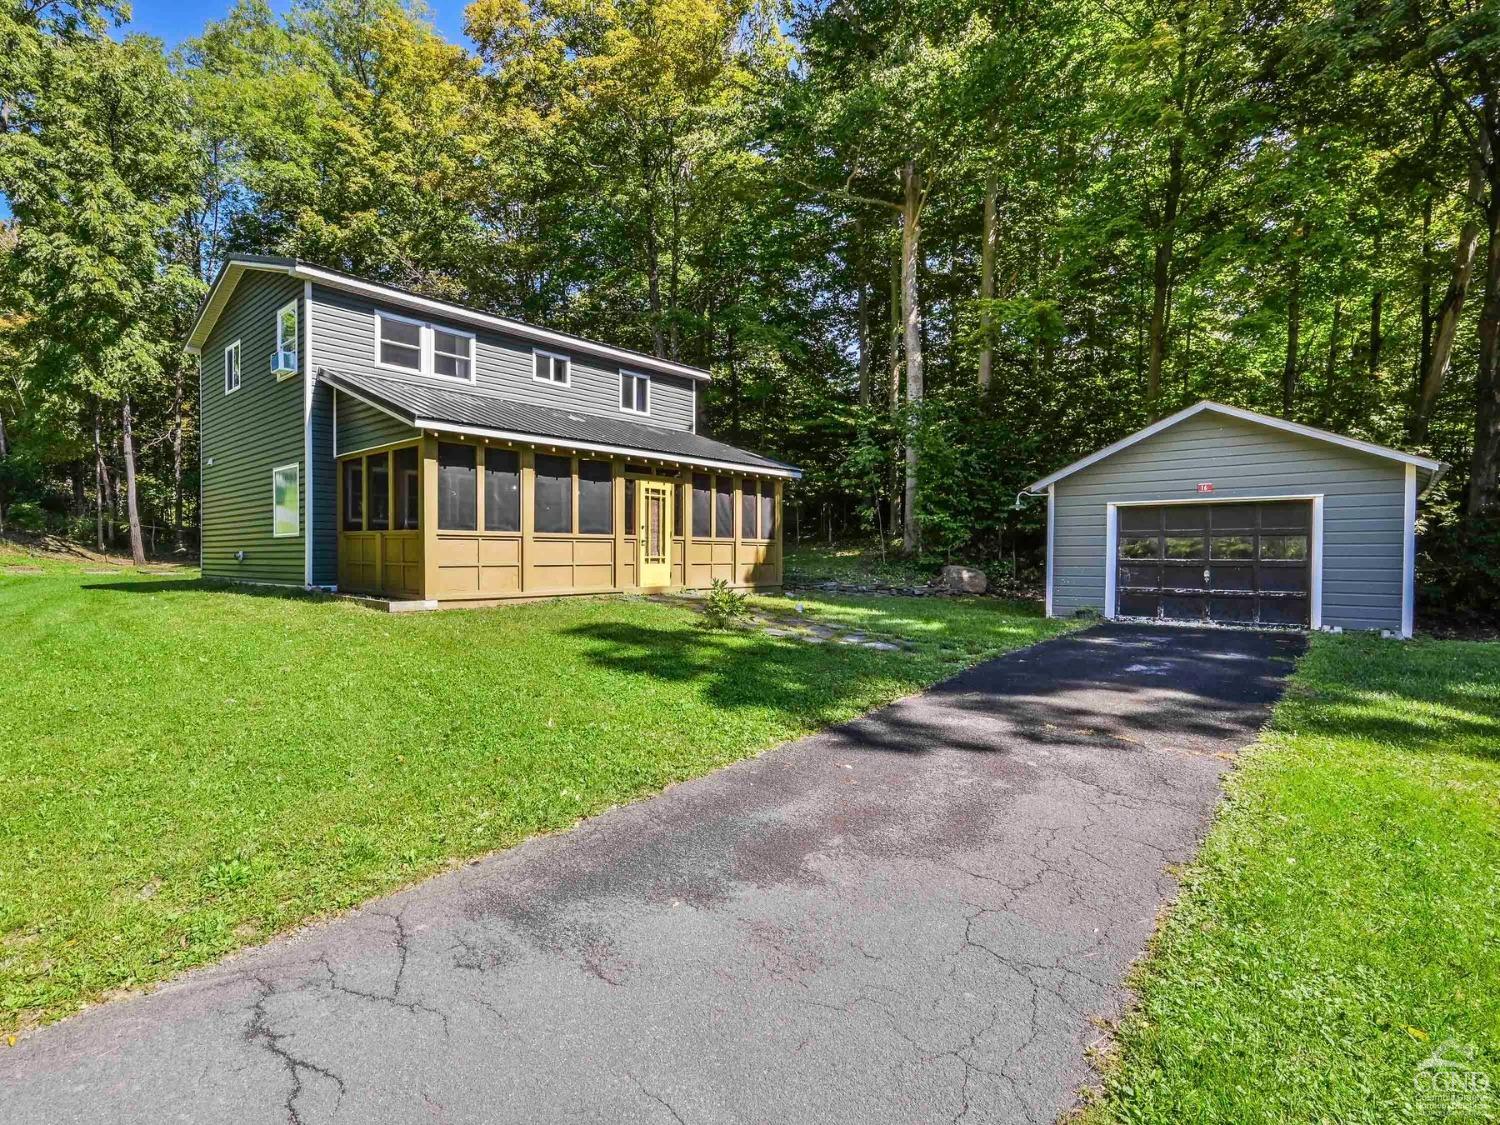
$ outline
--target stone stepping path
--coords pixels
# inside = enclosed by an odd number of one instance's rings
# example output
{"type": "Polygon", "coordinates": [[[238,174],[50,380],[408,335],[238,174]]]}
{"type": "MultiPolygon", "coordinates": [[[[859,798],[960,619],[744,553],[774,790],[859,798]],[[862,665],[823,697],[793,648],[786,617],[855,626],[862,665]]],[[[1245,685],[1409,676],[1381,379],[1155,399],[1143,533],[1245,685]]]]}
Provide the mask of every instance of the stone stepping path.
{"type": "MultiPolygon", "coordinates": [[[[860,631],[817,621],[799,614],[785,615],[756,610],[738,624],[744,630],[758,631],[767,636],[810,644],[837,644],[886,652],[909,651],[915,646],[895,638],[871,636],[860,631]]],[[[701,612],[701,598],[679,595],[656,595],[653,600],[701,612]]]]}

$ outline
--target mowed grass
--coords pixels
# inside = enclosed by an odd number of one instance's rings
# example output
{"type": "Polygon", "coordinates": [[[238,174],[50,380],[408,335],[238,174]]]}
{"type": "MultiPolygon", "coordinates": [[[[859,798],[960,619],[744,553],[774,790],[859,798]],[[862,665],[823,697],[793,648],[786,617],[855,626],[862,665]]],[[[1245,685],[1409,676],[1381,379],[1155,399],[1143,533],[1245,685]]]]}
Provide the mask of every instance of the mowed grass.
{"type": "Polygon", "coordinates": [[[344,603],[210,585],[190,577],[85,576],[77,567],[44,564],[41,576],[15,573],[35,560],[10,554],[0,563],[0,1031],[55,1019],[117,989],[154,982],[315,916],[344,908],[466,858],[551,830],[927,686],[971,662],[1063,631],[1032,607],[983,600],[877,599],[806,602],[807,614],[911,639],[914,650],[894,653],[703,630],[690,610],[638,600],[578,600],[485,610],[392,616],[344,603]]]}
{"type": "Polygon", "coordinates": [[[1346,636],[1315,639],[1261,744],[1241,758],[1225,805],[1140,978],[1140,1014],[1122,1028],[1120,1060],[1108,1072],[1103,1105],[1090,1118],[1128,1122],[1372,1122],[1500,1119],[1500,645],[1423,641],[1406,644],[1346,636]],[[1418,1089],[1418,1066],[1443,1045],[1461,1080],[1490,1090],[1446,1105],[1425,1100],[1418,1089]]]}

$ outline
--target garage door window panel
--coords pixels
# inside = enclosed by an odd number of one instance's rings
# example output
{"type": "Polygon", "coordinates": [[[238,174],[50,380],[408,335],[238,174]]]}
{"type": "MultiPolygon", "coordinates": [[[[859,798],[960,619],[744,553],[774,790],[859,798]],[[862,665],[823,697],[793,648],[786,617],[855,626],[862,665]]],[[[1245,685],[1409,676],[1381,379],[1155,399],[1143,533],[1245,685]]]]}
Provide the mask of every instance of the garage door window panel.
{"type": "Polygon", "coordinates": [[[1263,534],[1260,538],[1260,559],[1268,561],[1302,561],[1308,558],[1308,537],[1304,535],[1271,535],[1263,534]]]}

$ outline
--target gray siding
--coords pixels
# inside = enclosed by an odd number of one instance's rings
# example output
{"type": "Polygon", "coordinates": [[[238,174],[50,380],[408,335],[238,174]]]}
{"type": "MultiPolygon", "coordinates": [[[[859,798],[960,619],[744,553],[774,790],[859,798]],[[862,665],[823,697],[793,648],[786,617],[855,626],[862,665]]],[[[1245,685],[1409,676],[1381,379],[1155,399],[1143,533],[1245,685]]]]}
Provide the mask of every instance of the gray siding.
{"type": "Polygon", "coordinates": [[[1211,412],[1203,412],[1055,483],[1053,612],[1065,616],[1083,608],[1104,609],[1106,502],[1161,500],[1193,501],[1206,499],[1195,491],[1198,482],[1213,481],[1215,498],[1324,494],[1322,624],[1350,629],[1401,629],[1404,464],[1211,412]]]}
{"type": "MultiPolygon", "coordinates": [[[[651,411],[649,417],[622,411],[619,406],[619,373],[622,366],[563,348],[546,349],[571,354],[570,384],[566,387],[536,381],[533,377],[533,346],[527,341],[487,330],[476,331],[476,389],[515,401],[625,418],[681,431],[694,428],[694,390],[692,380],[652,372],[651,411]]],[[[465,387],[462,383],[411,375],[375,366],[375,302],[330,288],[314,286],[314,349],[318,365],[358,373],[377,370],[382,377],[411,380],[418,383],[465,387]]],[[[413,318],[412,313],[392,304],[390,312],[413,318]]],[[[475,332],[472,327],[453,322],[452,328],[475,332]]],[[[426,318],[441,327],[444,321],[426,318]]]]}
{"type": "Polygon", "coordinates": [[[340,455],[420,437],[420,431],[348,395],[336,392],[336,433],[337,449],[340,455]]]}
{"type": "MultiPolygon", "coordinates": [[[[206,576],[303,585],[305,572],[306,496],[307,468],[304,462],[304,374],[278,381],[270,369],[275,343],[275,313],[283,305],[302,296],[303,283],[278,275],[251,271],[240,280],[200,353],[200,414],[202,470],[202,568],[206,576]],[[302,489],[298,537],[273,538],[272,469],[297,462],[302,489]],[[224,392],[224,348],[237,338],[241,341],[241,387],[229,395],[224,392]],[[235,561],[234,552],[243,550],[244,562],[235,561]]],[[[305,372],[307,356],[298,356],[305,372]]]]}
{"type": "Polygon", "coordinates": [[[334,421],[333,390],[325,385],[314,385],[311,412],[312,483],[313,513],[312,525],[313,543],[312,583],[329,587],[337,583],[337,468],[334,456],[334,421]]]}

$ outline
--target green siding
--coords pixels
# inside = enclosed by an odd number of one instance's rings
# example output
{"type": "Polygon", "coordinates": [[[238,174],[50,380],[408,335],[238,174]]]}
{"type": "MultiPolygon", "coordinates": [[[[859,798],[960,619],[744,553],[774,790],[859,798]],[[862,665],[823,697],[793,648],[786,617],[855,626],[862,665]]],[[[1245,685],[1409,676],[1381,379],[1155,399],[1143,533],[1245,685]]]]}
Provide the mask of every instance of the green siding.
{"type": "Polygon", "coordinates": [[[416,438],[420,435],[420,431],[344,393],[335,392],[337,449],[340,455],[416,438]]]}
{"type": "MultiPolygon", "coordinates": [[[[301,373],[278,382],[271,370],[276,310],[296,299],[302,316],[303,283],[281,275],[248,270],[241,278],[200,353],[200,401],[202,477],[202,566],[205,576],[304,585],[307,469],[304,457],[304,377],[301,373]],[[302,491],[298,537],[273,538],[272,469],[297,462],[302,491]],[[241,342],[241,387],[229,395],[224,394],[224,348],[238,338],[241,342]],[[236,551],[246,552],[242,562],[233,558],[236,551]]],[[[299,339],[299,362],[305,367],[307,360],[299,339]]]]}

